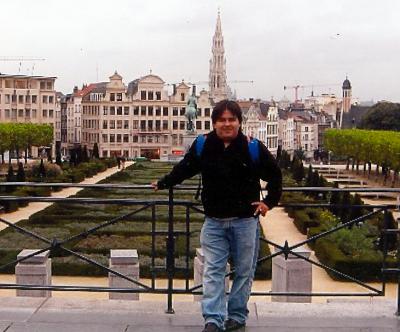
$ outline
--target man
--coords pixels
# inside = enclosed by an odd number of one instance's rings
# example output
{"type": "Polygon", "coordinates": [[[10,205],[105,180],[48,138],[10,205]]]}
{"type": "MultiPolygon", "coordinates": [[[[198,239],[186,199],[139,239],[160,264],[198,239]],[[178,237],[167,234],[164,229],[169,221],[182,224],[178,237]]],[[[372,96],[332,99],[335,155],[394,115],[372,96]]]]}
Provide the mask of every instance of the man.
{"type": "Polygon", "coordinates": [[[214,130],[207,135],[200,155],[196,149],[196,140],[192,145],[182,161],[175,166],[171,172],[153,185],[156,190],[171,187],[201,172],[203,184],[202,198],[205,214],[205,222],[201,231],[200,240],[204,255],[203,295],[202,310],[205,321],[204,332],[233,331],[245,326],[248,313],[247,306],[257,261],[259,246],[259,214],[265,216],[268,211],[277,204],[281,196],[282,178],[281,172],[272,155],[262,143],[258,142],[257,161],[252,160],[249,149],[249,138],[241,132],[242,113],[238,104],[233,101],[223,100],[216,104],[211,115],[214,130]],[[230,256],[233,261],[235,273],[227,305],[225,296],[224,281],[227,262],[230,256]],[[267,181],[268,195],[260,202],[260,179],[267,181]]]}

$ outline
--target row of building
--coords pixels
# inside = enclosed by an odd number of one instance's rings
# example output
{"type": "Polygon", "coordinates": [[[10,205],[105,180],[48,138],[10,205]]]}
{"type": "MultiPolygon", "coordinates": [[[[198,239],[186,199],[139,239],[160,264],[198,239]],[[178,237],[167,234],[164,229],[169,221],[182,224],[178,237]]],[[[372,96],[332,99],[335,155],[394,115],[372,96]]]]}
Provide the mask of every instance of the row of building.
{"type": "MultiPolygon", "coordinates": [[[[198,134],[212,131],[211,112],[216,102],[225,98],[235,99],[228,84],[226,73],[226,62],[220,15],[219,12],[212,43],[209,73],[209,88],[197,92],[196,87],[183,81],[173,85],[172,93],[168,91],[168,86],[162,78],[151,73],[125,84],[122,76],[115,72],[108,81],[85,85],[80,89],[76,86],[71,93],[64,95],[55,91],[54,85],[57,77],[13,75],[0,74],[0,122],[21,122],[48,123],[54,127],[54,143],[61,147],[62,154],[66,156],[79,145],[86,146],[89,152],[93,151],[94,144],[98,145],[100,157],[108,157],[122,155],[128,158],[143,156],[154,159],[174,159],[184,154],[185,150],[184,137],[187,133],[187,120],[185,116],[189,96],[196,96],[197,104],[197,117],[194,124],[198,134]]],[[[322,147],[322,133],[328,127],[341,126],[351,106],[351,85],[347,77],[343,84],[343,94],[342,99],[332,95],[312,96],[303,103],[296,100],[294,104],[287,101],[238,100],[244,114],[242,128],[244,133],[260,139],[275,154],[279,146],[291,153],[297,149],[302,149],[308,158],[312,156],[314,150],[322,147]]],[[[39,152],[32,151],[33,156],[39,152]]]]}

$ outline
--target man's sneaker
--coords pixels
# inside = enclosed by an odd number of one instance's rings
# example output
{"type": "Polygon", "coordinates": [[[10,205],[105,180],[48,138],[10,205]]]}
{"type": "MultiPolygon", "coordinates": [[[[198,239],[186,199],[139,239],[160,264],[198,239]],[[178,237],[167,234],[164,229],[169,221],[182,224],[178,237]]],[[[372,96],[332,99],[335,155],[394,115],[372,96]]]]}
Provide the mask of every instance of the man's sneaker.
{"type": "Polygon", "coordinates": [[[230,319],[229,317],[229,319],[225,321],[224,326],[224,331],[233,331],[238,330],[245,327],[246,324],[244,323],[240,323],[233,319],[230,319]]]}
{"type": "Polygon", "coordinates": [[[205,327],[202,332],[222,332],[222,331],[216,324],[212,323],[207,323],[205,326],[205,327]]]}

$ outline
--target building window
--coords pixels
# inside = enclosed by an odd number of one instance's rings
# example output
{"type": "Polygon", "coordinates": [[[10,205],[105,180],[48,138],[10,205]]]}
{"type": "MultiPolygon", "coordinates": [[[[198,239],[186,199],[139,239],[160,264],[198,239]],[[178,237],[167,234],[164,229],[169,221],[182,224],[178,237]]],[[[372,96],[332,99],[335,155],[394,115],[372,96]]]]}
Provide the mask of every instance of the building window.
{"type": "Polygon", "coordinates": [[[154,96],[153,91],[148,91],[148,100],[153,100],[154,98],[154,96]]]}
{"type": "Polygon", "coordinates": [[[103,115],[107,115],[108,111],[108,107],[107,106],[103,106],[103,115]]]}
{"type": "Polygon", "coordinates": [[[24,104],[24,96],[23,95],[19,95],[18,98],[18,103],[22,104],[23,102],[24,104]]]}
{"type": "Polygon", "coordinates": [[[122,120],[117,120],[117,129],[122,129],[122,120]]]}
{"type": "MultiPolygon", "coordinates": [[[[36,95],[32,95],[32,103],[35,104],[37,103],[37,96],[36,95]]],[[[7,97],[7,95],[5,96],[7,97]]],[[[5,99],[7,100],[7,98],[5,99]]]]}
{"type": "Polygon", "coordinates": [[[132,122],[133,126],[132,129],[138,129],[138,120],[133,120],[133,124],[132,122]]]}
{"type": "Polygon", "coordinates": [[[107,120],[103,120],[103,129],[107,129],[108,128],[108,124],[107,120]]]}
{"type": "Polygon", "coordinates": [[[115,93],[110,93],[110,101],[115,101],[115,93]]]}
{"type": "Polygon", "coordinates": [[[161,121],[160,120],[156,120],[155,123],[156,131],[160,131],[161,129],[161,121]]]}
{"type": "Polygon", "coordinates": [[[107,134],[103,134],[102,137],[103,142],[106,143],[108,142],[108,135],[107,134]]]}
{"type": "Polygon", "coordinates": [[[139,115],[139,107],[137,106],[134,107],[133,115],[137,115],[135,116],[139,115]]]}
{"type": "Polygon", "coordinates": [[[180,121],[180,128],[178,129],[183,130],[185,129],[185,121],[180,121]]]}
{"type": "Polygon", "coordinates": [[[115,129],[115,120],[110,120],[110,129],[115,129]]]}
{"type": "Polygon", "coordinates": [[[124,115],[129,115],[129,107],[125,106],[124,109],[124,115]]]}
{"type": "Polygon", "coordinates": [[[11,95],[7,94],[5,96],[5,103],[8,104],[10,103],[10,96],[11,95]]]}
{"type": "Polygon", "coordinates": [[[42,112],[43,117],[47,117],[47,110],[45,109],[43,109],[42,112]]]}
{"type": "Polygon", "coordinates": [[[151,132],[153,129],[153,122],[154,121],[150,120],[148,122],[148,128],[151,132]]]}
{"type": "Polygon", "coordinates": [[[10,118],[10,110],[8,109],[6,109],[4,115],[5,113],[5,118],[10,118]]]}
{"type": "Polygon", "coordinates": [[[146,106],[141,106],[141,116],[146,116],[146,106]]]}
{"type": "Polygon", "coordinates": [[[117,143],[121,143],[122,138],[121,134],[117,134],[117,143]]]}
{"type": "Polygon", "coordinates": [[[185,101],[185,93],[181,93],[181,101],[185,101]]]}
{"type": "Polygon", "coordinates": [[[178,128],[178,121],[173,121],[173,130],[177,130],[178,128]]]}
{"type": "Polygon", "coordinates": [[[156,110],[156,116],[161,116],[161,107],[157,107],[156,110]]]}
{"type": "Polygon", "coordinates": [[[204,129],[206,130],[210,130],[210,121],[205,121],[204,125],[204,129]]]}
{"type": "Polygon", "coordinates": [[[117,93],[117,101],[122,101],[122,93],[117,93]]]}
{"type": "Polygon", "coordinates": [[[128,143],[129,141],[129,135],[128,134],[124,134],[123,137],[123,141],[124,143],[128,143]]]}
{"type": "Polygon", "coordinates": [[[129,120],[124,120],[124,129],[129,129],[129,120]]]}
{"type": "Polygon", "coordinates": [[[146,91],[141,91],[141,100],[146,100],[146,91]]]}
{"type": "Polygon", "coordinates": [[[140,123],[140,129],[143,131],[147,130],[146,129],[146,121],[145,120],[141,120],[140,123]]]}
{"type": "Polygon", "coordinates": [[[168,116],[168,107],[163,107],[163,116],[168,116]]]}
{"type": "Polygon", "coordinates": [[[144,135],[142,136],[141,137],[141,141],[142,143],[146,143],[146,136],[144,135]]]}
{"type": "Polygon", "coordinates": [[[117,115],[122,115],[122,107],[117,107],[117,115]]]}
{"type": "Polygon", "coordinates": [[[116,107],[112,106],[110,108],[110,115],[115,115],[115,108],[116,107]]]}
{"type": "Polygon", "coordinates": [[[148,106],[148,116],[153,116],[153,106],[148,106]]]}
{"type": "Polygon", "coordinates": [[[54,101],[54,97],[53,96],[49,96],[49,103],[53,103],[54,101]]]}
{"type": "Polygon", "coordinates": [[[40,89],[43,90],[45,89],[45,82],[41,81],[40,84],[40,89]]]}
{"type": "Polygon", "coordinates": [[[177,107],[173,107],[173,116],[178,116],[178,108],[177,107]]]}
{"type": "Polygon", "coordinates": [[[23,109],[19,109],[18,112],[18,117],[23,117],[24,113],[24,110],[23,109]]]}
{"type": "Polygon", "coordinates": [[[201,121],[196,121],[196,129],[201,130],[202,128],[201,129],[202,125],[201,127],[201,121]]]}
{"type": "Polygon", "coordinates": [[[111,134],[110,137],[110,143],[115,143],[115,134],[111,134]]]}
{"type": "Polygon", "coordinates": [[[157,91],[156,94],[156,100],[161,100],[161,91],[157,91]]]}
{"type": "Polygon", "coordinates": [[[161,129],[165,130],[168,130],[168,121],[167,120],[163,120],[163,128],[161,129]]]}
{"type": "Polygon", "coordinates": [[[49,110],[49,117],[52,118],[54,117],[54,110],[49,110]]]}
{"type": "Polygon", "coordinates": [[[132,141],[133,143],[137,143],[138,141],[138,137],[139,136],[136,135],[132,136],[132,141]]]}
{"type": "Polygon", "coordinates": [[[204,115],[205,117],[209,117],[210,115],[210,108],[205,108],[204,111],[204,115]]]}
{"type": "Polygon", "coordinates": [[[185,115],[185,110],[186,112],[185,107],[182,107],[180,110],[180,115],[183,116],[185,115]]]}

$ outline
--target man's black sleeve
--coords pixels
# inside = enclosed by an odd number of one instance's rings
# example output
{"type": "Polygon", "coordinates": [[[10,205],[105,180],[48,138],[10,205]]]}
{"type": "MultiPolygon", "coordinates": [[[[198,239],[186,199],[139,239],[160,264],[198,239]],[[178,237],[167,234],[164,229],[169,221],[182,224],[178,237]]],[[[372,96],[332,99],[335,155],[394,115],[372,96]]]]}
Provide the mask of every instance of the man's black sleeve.
{"type": "Polygon", "coordinates": [[[197,174],[200,170],[200,158],[196,154],[196,140],[192,145],[189,150],[185,155],[183,159],[178,164],[174,166],[171,172],[160,179],[157,183],[158,188],[161,189],[169,188],[184,181],[184,180],[192,177],[197,174]]]}
{"type": "Polygon", "coordinates": [[[267,182],[266,188],[267,192],[267,196],[262,201],[271,209],[278,204],[282,193],[282,174],[280,169],[274,157],[268,150],[265,145],[259,142],[259,150],[260,154],[259,163],[260,178],[267,182]]]}

